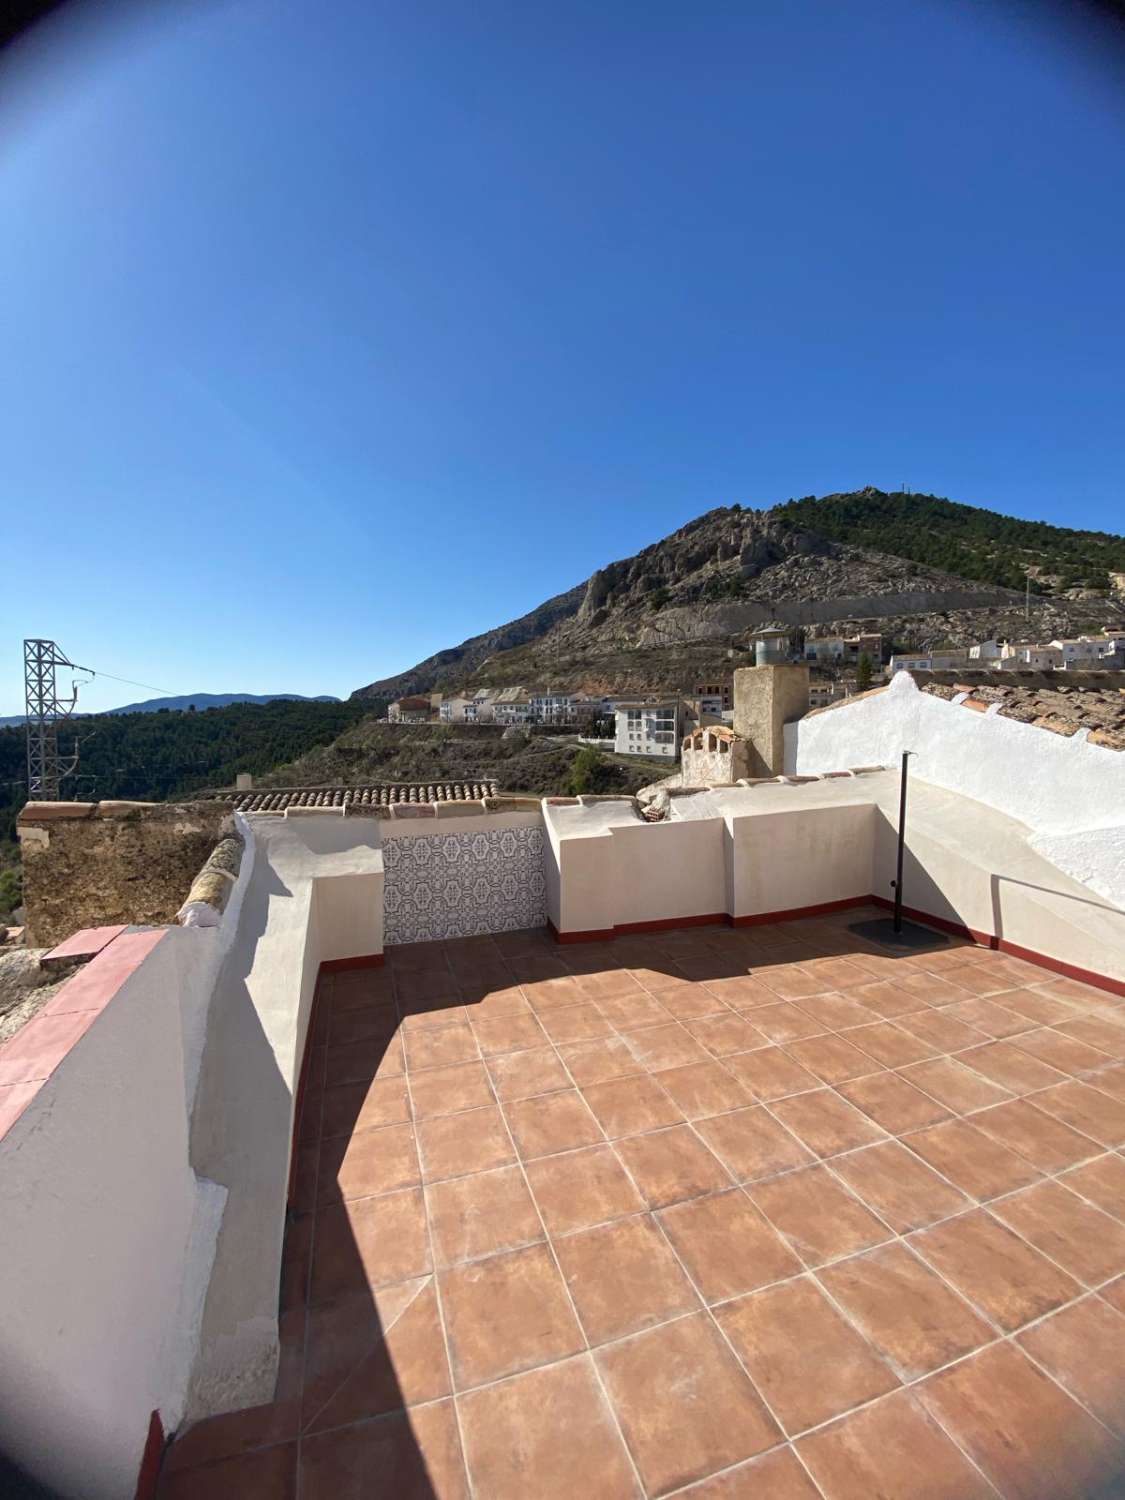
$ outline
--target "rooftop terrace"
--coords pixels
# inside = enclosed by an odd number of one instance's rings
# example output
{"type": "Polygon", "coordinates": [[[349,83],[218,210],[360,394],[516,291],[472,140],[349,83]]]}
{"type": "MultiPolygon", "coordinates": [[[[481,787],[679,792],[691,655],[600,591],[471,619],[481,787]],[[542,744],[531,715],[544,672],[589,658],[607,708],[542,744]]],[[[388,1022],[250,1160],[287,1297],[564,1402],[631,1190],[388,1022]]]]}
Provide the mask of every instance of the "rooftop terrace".
{"type": "Polygon", "coordinates": [[[280,1373],[273,1403],[195,1424],[168,1451],[160,1483],[161,1500],[525,1497],[863,1497],[1068,1496],[1115,1492],[1125,1414],[1125,1014],[1114,995],[958,939],[922,956],[890,956],[847,930],[863,910],[741,929],[705,926],[560,948],[541,930],[390,948],[387,967],[320,974],[299,1123],[296,1185],[283,1258],[280,1373]]]}

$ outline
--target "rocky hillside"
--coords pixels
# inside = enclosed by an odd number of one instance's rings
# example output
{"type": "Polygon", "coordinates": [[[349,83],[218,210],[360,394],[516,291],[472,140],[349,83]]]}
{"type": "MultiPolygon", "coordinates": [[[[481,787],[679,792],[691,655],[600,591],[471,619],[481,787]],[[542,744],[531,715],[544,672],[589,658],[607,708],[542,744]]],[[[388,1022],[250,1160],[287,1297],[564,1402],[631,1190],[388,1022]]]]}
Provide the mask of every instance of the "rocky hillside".
{"type": "MultiPolygon", "coordinates": [[[[891,497],[871,490],[756,511],[735,506],[711,510],[638,554],[602,567],[585,583],[516,621],[439,654],[400,675],[357,690],[353,697],[380,697],[389,693],[522,683],[621,693],[647,687],[684,688],[691,677],[747,663],[747,634],[769,622],[820,630],[873,625],[906,648],[948,641],[959,644],[998,632],[1050,635],[1118,617],[1123,608],[1102,597],[1074,597],[1037,582],[1030,622],[1024,619],[1024,595],[990,580],[1012,576],[1006,543],[1002,570],[986,540],[989,513],[923,496],[891,497]],[[975,578],[902,553],[911,549],[963,560],[975,578]],[[966,528],[965,513],[973,520],[974,550],[951,539],[966,528]],[[888,539],[885,549],[848,540],[847,536],[879,537],[881,527],[888,539]],[[903,521],[914,506],[919,522],[915,535],[903,521]],[[924,530],[931,543],[923,550],[917,540],[924,530]],[[816,528],[819,514],[834,536],[816,528]]],[[[1069,533],[1037,523],[1011,523],[1033,529],[1048,553],[1051,533],[1067,538],[1094,534],[1069,533]]],[[[1107,563],[1117,557],[1119,538],[1105,538],[1107,563]]]]}

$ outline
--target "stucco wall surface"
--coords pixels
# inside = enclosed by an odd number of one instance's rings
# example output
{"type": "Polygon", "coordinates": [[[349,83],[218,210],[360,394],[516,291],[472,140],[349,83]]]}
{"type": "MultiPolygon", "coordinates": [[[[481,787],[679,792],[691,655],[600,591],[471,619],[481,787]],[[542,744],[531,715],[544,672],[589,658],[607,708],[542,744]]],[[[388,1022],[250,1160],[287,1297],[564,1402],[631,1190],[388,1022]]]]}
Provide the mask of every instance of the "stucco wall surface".
{"type": "Polygon", "coordinates": [[[263,1402],[272,1397],[277,1365],[277,1303],[296,1092],[319,965],[326,961],[382,953],[382,858],[379,820],[328,815],[246,818],[240,823],[253,854],[252,869],[212,997],[192,1121],[191,1154],[196,1170],[226,1188],[229,1193],[205,1304],[199,1353],[188,1396],[188,1418],[263,1402]]]}
{"type": "Polygon", "coordinates": [[[169,1429],[181,1420],[225,1193],[215,1184],[197,1179],[189,1163],[188,1134],[192,1063],[183,1023],[183,997],[205,989],[210,935],[172,929],[124,982],[0,1142],[0,1329],[0,1447],[58,1494],[90,1500],[119,1500],[134,1494],[151,1411],[157,1410],[169,1429]]]}
{"type": "Polygon", "coordinates": [[[983,715],[921,691],[907,673],[898,673],[885,692],[807,718],[787,728],[786,769],[806,774],[877,762],[896,765],[904,749],[911,749],[910,777],[956,791],[1025,824],[1028,837],[1061,868],[1119,907],[1125,907],[1125,865],[1114,858],[1125,824],[1125,754],[1089,743],[1082,732],[1068,738],[988,712],[983,715]]]}

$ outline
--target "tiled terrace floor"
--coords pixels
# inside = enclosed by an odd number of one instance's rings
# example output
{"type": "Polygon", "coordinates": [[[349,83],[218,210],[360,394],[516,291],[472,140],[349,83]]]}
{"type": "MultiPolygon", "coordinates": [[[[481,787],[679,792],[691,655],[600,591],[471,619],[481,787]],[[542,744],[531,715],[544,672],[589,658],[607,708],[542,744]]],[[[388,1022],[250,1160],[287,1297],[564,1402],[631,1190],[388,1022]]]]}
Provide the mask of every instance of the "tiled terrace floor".
{"type": "Polygon", "coordinates": [[[846,931],[852,914],[740,931],[712,927],[561,949],[537,932],[394,950],[385,969],[323,978],[282,1295],[283,1365],[275,1405],[199,1425],[170,1450],[160,1495],[315,1500],[662,1496],[687,1490],[696,1500],[1103,1496],[1120,1493],[1125,1379],[1125,1003],[994,952],[958,945],[918,957],[885,957],[846,931]]]}

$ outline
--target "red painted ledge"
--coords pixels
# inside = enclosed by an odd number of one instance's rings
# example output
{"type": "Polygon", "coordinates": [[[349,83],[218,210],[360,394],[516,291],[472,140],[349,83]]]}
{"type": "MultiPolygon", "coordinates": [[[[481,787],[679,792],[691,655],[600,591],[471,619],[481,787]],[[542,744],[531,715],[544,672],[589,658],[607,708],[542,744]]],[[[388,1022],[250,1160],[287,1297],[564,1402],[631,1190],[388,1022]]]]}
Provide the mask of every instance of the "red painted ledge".
{"type": "Polygon", "coordinates": [[[126,924],[101,926],[78,931],[43,955],[40,960],[40,968],[46,968],[68,962],[88,962],[98,955],[111,943],[126,931],[126,924]]]}
{"type": "Polygon", "coordinates": [[[166,1437],[159,1412],[155,1410],[151,1413],[145,1446],[142,1454],[134,1500],[155,1500],[161,1463],[166,1443],[166,1437]]]}
{"type": "Polygon", "coordinates": [[[0,1137],[10,1128],[77,1042],[82,1038],[126,981],[165,936],[165,928],[123,934],[112,941],[88,965],[68,980],[53,998],[0,1049],[0,1137]]]}

